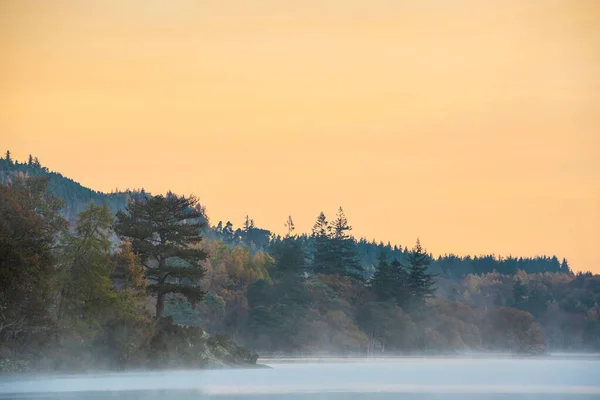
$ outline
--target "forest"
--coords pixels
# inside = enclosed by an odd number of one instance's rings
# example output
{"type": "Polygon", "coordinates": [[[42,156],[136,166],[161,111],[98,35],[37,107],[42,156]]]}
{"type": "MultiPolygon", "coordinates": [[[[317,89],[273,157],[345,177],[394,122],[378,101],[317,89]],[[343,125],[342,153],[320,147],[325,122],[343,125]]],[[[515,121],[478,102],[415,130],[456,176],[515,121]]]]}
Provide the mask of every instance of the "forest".
{"type": "Polygon", "coordinates": [[[195,197],[174,194],[152,195],[142,190],[115,191],[109,194],[93,191],[41,165],[35,156],[19,164],[8,152],[0,161],[0,356],[0,372],[22,369],[67,370],[93,364],[98,368],[253,365],[258,355],[349,355],[372,356],[412,354],[451,354],[473,352],[499,352],[531,355],[554,351],[600,351],[600,275],[572,271],[567,261],[554,256],[523,258],[486,255],[460,257],[452,254],[434,257],[417,238],[410,247],[356,239],[342,208],[331,219],[320,212],[310,233],[297,233],[291,216],[285,223],[288,232],[282,237],[258,227],[248,215],[242,227],[236,228],[230,222],[211,224],[206,210],[195,197]]]}

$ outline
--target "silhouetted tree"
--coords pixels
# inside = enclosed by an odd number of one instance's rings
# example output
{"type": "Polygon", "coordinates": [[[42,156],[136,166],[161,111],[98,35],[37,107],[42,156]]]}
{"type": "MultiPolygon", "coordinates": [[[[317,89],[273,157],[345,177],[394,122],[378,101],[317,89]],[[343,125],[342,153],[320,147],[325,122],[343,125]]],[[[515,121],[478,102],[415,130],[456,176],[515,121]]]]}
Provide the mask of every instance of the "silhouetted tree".
{"type": "Polygon", "coordinates": [[[560,266],[560,272],[564,274],[571,274],[571,271],[568,263],[566,259],[567,258],[563,258],[562,262],[560,266]]]}

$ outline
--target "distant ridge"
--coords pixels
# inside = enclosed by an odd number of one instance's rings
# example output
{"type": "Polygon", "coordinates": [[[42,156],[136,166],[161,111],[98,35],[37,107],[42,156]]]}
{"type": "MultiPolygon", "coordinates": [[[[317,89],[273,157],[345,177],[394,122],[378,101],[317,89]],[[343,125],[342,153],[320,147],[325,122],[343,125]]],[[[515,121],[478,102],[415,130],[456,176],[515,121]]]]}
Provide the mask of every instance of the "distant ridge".
{"type": "MultiPolygon", "coordinates": [[[[114,214],[125,209],[130,198],[139,198],[152,195],[143,189],[119,191],[111,193],[105,193],[88,188],[69,178],[42,165],[37,158],[30,155],[27,162],[14,161],[8,150],[4,157],[0,158],[0,183],[5,184],[20,176],[48,176],[51,193],[64,201],[63,215],[71,222],[75,221],[78,213],[84,210],[91,202],[97,204],[108,204],[110,211],[114,214]]],[[[445,278],[460,279],[469,274],[479,275],[494,272],[511,275],[520,270],[531,273],[555,272],[572,273],[566,259],[559,260],[557,256],[519,257],[503,257],[492,255],[468,256],[462,257],[450,254],[434,258],[430,266],[431,271],[445,278]]],[[[259,251],[269,252],[271,244],[280,241],[281,237],[268,230],[257,227],[247,215],[247,226],[235,229],[230,222],[219,221],[205,230],[205,235],[208,240],[219,240],[230,246],[248,246],[254,254],[259,251]]],[[[356,238],[356,251],[368,277],[373,273],[381,251],[385,252],[390,259],[406,260],[408,248],[370,241],[363,238],[356,238]]],[[[307,250],[308,256],[312,255],[312,238],[306,234],[301,234],[296,237],[307,250]]]]}

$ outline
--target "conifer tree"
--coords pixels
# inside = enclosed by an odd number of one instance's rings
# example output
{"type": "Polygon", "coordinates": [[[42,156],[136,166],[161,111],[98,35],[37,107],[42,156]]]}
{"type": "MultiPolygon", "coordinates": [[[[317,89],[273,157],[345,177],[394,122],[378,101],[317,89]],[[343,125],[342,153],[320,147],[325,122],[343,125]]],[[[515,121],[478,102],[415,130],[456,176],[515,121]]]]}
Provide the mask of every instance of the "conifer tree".
{"type": "Polygon", "coordinates": [[[332,259],[330,237],[331,228],[324,213],[321,211],[313,227],[311,236],[315,250],[312,262],[312,269],[315,274],[325,273],[329,272],[332,259]]]}
{"type": "Polygon", "coordinates": [[[432,297],[435,291],[434,283],[434,275],[427,272],[431,259],[430,255],[422,247],[418,238],[415,247],[409,252],[408,285],[410,289],[411,298],[410,299],[411,305],[414,310],[422,309],[425,305],[428,298],[432,297]]]}
{"type": "Polygon", "coordinates": [[[560,266],[560,273],[565,274],[571,274],[571,271],[568,263],[565,257],[563,259],[560,266]]]}
{"type": "Polygon", "coordinates": [[[306,254],[300,240],[293,236],[287,236],[280,241],[279,243],[271,243],[270,252],[274,259],[275,259],[273,277],[276,279],[303,279],[307,268],[306,254]]]}
{"type": "Polygon", "coordinates": [[[349,233],[352,229],[348,222],[342,207],[340,207],[337,212],[336,219],[332,225],[331,232],[331,243],[332,263],[330,273],[335,273],[346,276],[354,280],[359,281],[363,279],[364,269],[360,263],[360,260],[356,251],[356,244],[354,239],[349,233]]]}
{"type": "Polygon", "coordinates": [[[204,275],[205,271],[202,263],[208,255],[198,246],[202,239],[201,231],[206,224],[206,218],[197,206],[198,202],[194,196],[189,197],[173,195],[167,197],[159,196],[131,201],[124,212],[118,212],[115,230],[121,239],[130,241],[134,252],[140,255],[145,264],[149,290],[156,295],[156,317],[161,318],[164,312],[165,298],[168,294],[181,294],[193,305],[202,301],[205,293],[197,286],[198,282],[204,275]]]}
{"type": "Polygon", "coordinates": [[[386,301],[393,298],[400,307],[404,307],[411,294],[408,282],[408,273],[405,267],[395,258],[391,263],[388,259],[384,249],[381,249],[378,266],[371,280],[370,285],[371,289],[375,294],[379,301],[386,301]]]}
{"type": "Polygon", "coordinates": [[[382,247],[379,254],[377,267],[369,283],[371,289],[375,294],[379,301],[386,301],[395,295],[394,281],[394,276],[391,265],[388,260],[386,253],[382,247]]]}

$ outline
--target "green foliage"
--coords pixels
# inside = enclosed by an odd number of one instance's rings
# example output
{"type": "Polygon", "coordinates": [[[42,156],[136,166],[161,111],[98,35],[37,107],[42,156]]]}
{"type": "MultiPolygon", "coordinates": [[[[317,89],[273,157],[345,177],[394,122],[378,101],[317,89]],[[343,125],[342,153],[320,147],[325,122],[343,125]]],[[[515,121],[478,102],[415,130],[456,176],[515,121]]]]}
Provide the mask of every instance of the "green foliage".
{"type": "Polygon", "coordinates": [[[30,329],[42,329],[47,326],[51,317],[49,306],[54,303],[54,295],[57,283],[54,268],[56,254],[55,249],[58,239],[66,228],[66,222],[59,214],[61,202],[47,193],[47,179],[42,178],[28,179],[19,178],[5,186],[0,184],[0,343],[10,340],[14,342],[26,337],[30,329]]]}
{"type": "Polygon", "coordinates": [[[384,251],[381,251],[380,256],[379,263],[370,282],[370,287],[379,301],[386,301],[393,298],[398,306],[404,307],[410,297],[409,274],[407,270],[398,260],[393,260],[390,264],[384,251]]]}
{"type": "MultiPolygon", "coordinates": [[[[0,185],[0,271],[2,290],[0,297],[0,353],[4,359],[0,364],[0,372],[42,371],[47,370],[78,371],[85,369],[180,366],[223,366],[255,363],[258,357],[223,337],[212,339],[199,328],[190,329],[177,327],[168,319],[156,323],[147,317],[144,301],[149,289],[178,294],[193,302],[202,301],[205,292],[195,285],[168,283],[148,287],[140,257],[135,253],[131,242],[122,242],[115,251],[111,243],[113,221],[108,205],[98,206],[91,202],[80,214],[72,230],[67,230],[67,222],[59,214],[61,202],[47,193],[47,178],[18,178],[6,185],[0,185]]],[[[197,244],[199,225],[192,219],[199,211],[196,207],[193,212],[185,212],[186,219],[179,232],[173,234],[160,224],[156,228],[168,241],[161,249],[163,254],[178,255],[167,259],[164,271],[175,277],[198,278],[204,273],[195,269],[205,251],[182,246],[187,240],[197,244]],[[169,241],[175,242],[182,247],[169,246],[169,241]],[[185,274],[179,272],[178,268],[186,270],[185,274]]],[[[269,276],[265,269],[271,259],[262,253],[250,258],[253,267],[269,276]]],[[[219,295],[210,295],[208,305],[224,307],[224,301],[219,295]]],[[[174,210],[168,208],[160,217],[167,220],[174,210]]]]}
{"type": "Polygon", "coordinates": [[[167,196],[156,196],[141,200],[134,200],[129,203],[125,212],[118,212],[115,230],[121,239],[131,242],[132,250],[140,255],[146,267],[146,277],[150,284],[148,289],[156,295],[156,318],[162,318],[164,311],[165,296],[169,294],[181,294],[193,305],[202,301],[205,292],[196,285],[206,272],[202,264],[206,257],[206,252],[197,246],[203,240],[201,231],[205,224],[204,214],[194,197],[177,196],[172,194],[167,196]]]}
{"type": "Polygon", "coordinates": [[[410,292],[410,296],[409,300],[411,309],[416,310],[422,310],[426,304],[426,300],[434,295],[435,289],[434,275],[428,272],[428,268],[431,258],[421,246],[420,242],[417,238],[417,243],[409,255],[408,280],[408,287],[410,292]]]}
{"type": "Polygon", "coordinates": [[[357,311],[357,320],[360,328],[368,335],[369,341],[368,352],[372,353],[376,351],[383,353],[387,352],[404,352],[414,348],[416,332],[416,328],[410,317],[403,312],[393,299],[391,301],[375,302],[368,302],[360,306],[357,311]]]}
{"type": "Polygon", "coordinates": [[[110,276],[113,266],[111,255],[110,229],[113,221],[107,206],[97,206],[90,204],[87,210],[81,212],[73,234],[65,235],[61,258],[61,298],[59,310],[59,319],[61,326],[68,325],[84,326],[93,331],[116,312],[120,311],[120,297],[114,289],[110,276]]]}
{"type": "Polygon", "coordinates": [[[308,270],[307,256],[301,242],[292,237],[287,237],[278,242],[273,242],[270,247],[270,253],[274,260],[273,278],[282,279],[286,279],[290,277],[294,277],[297,279],[303,279],[308,270]]]}
{"type": "Polygon", "coordinates": [[[356,245],[354,239],[347,233],[352,229],[349,225],[346,217],[342,208],[340,207],[336,216],[336,220],[330,225],[327,220],[325,214],[321,212],[312,230],[312,239],[315,250],[312,263],[312,269],[315,274],[337,274],[350,277],[351,279],[359,281],[363,279],[364,269],[361,264],[355,249],[356,245]]]}

